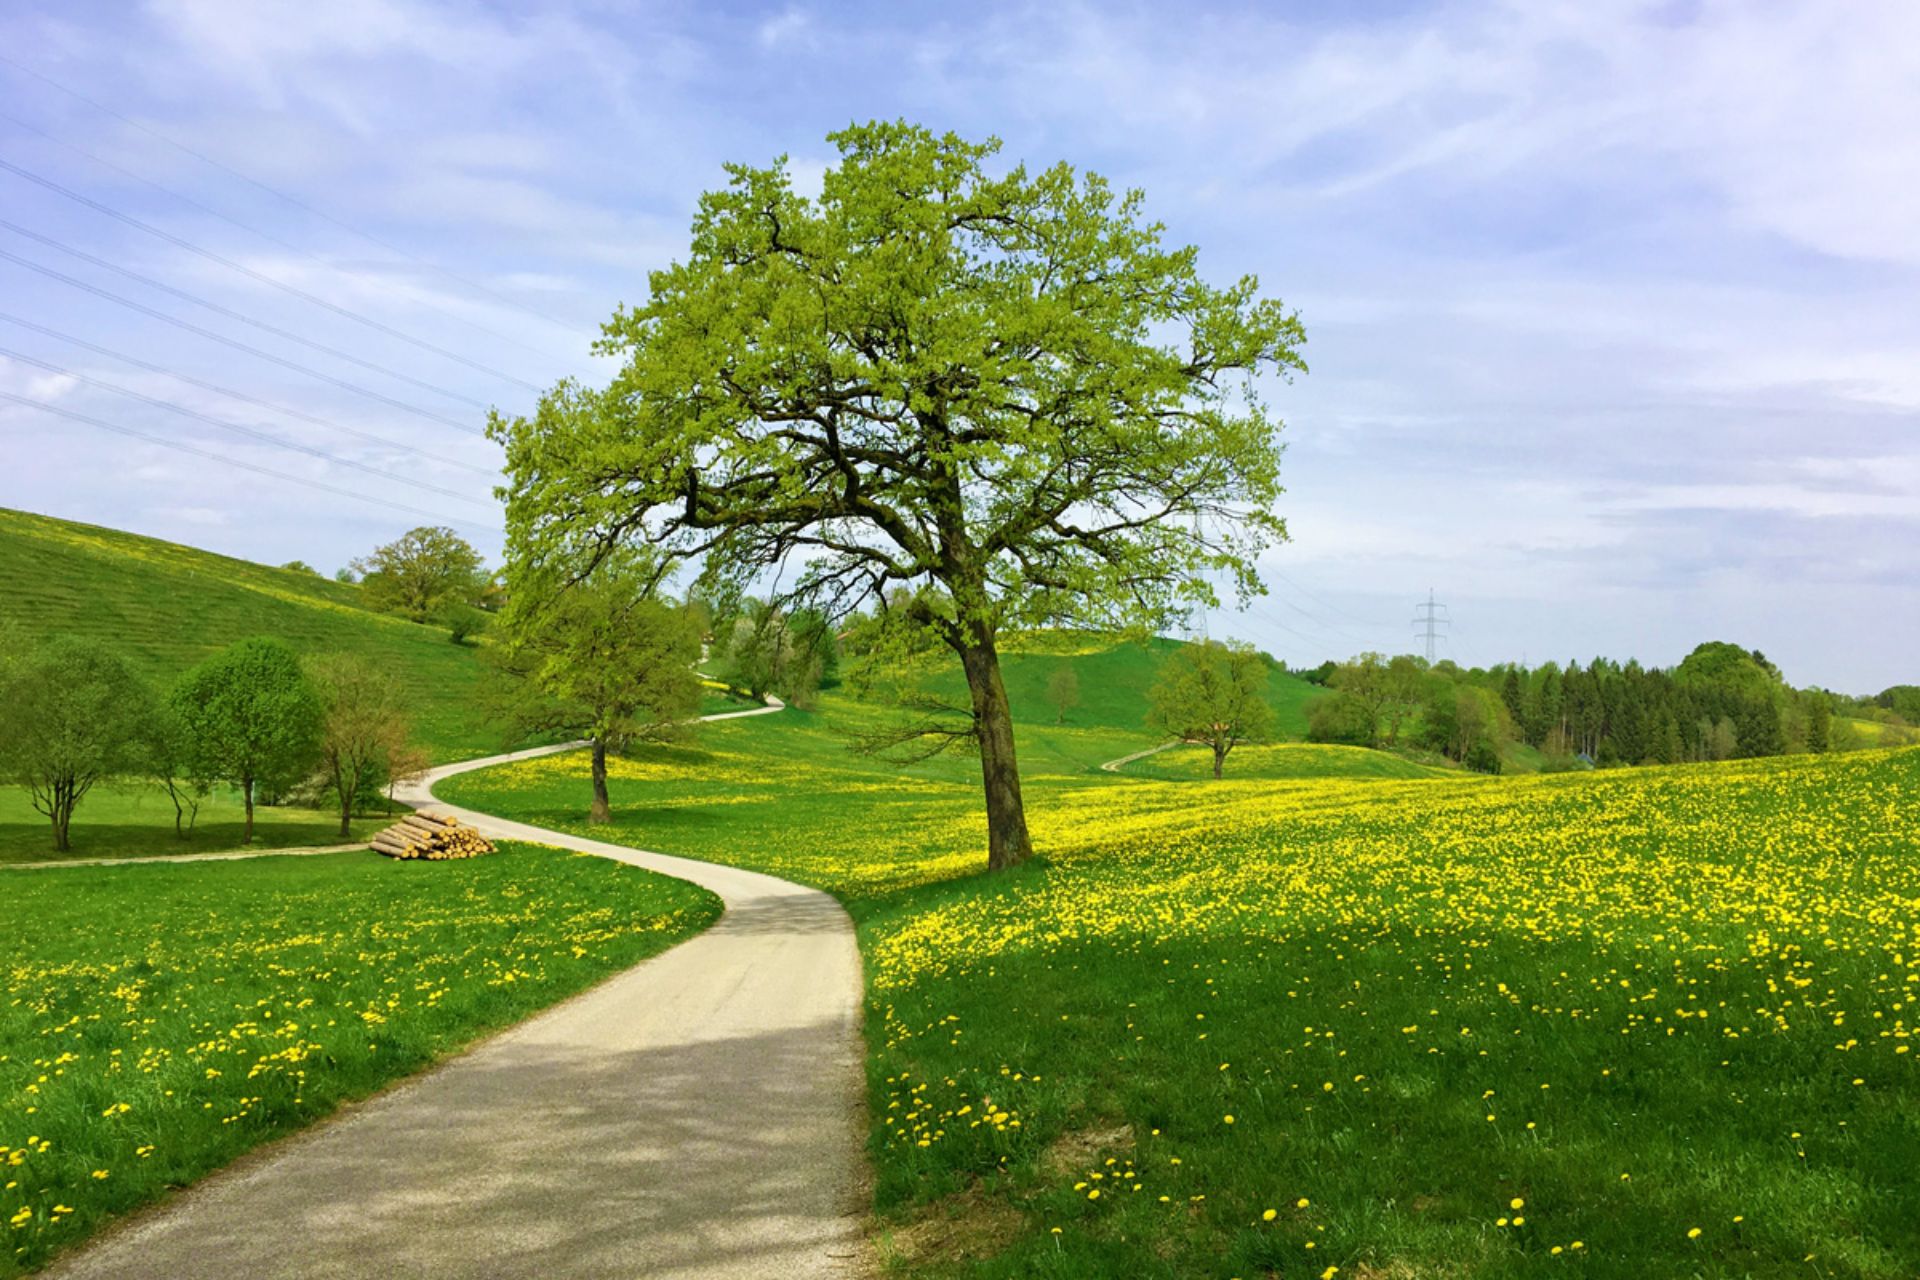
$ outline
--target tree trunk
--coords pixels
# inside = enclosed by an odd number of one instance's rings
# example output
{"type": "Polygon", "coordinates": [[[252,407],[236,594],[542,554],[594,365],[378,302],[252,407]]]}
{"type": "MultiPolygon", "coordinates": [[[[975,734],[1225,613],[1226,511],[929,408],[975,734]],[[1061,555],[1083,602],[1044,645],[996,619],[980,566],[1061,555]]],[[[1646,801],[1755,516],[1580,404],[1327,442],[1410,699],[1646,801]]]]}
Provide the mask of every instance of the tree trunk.
{"type": "Polygon", "coordinates": [[[336,794],[340,801],[340,825],[339,834],[342,839],[350,838],[350,829],[352,802],[357,794],[360,775],[357,771],[350,774],[343,761],[337,757],[332,761],[331,768],[336,794]]]}
{"type": "Polygon", "coordinates": [[[246,777],[241,780],[245,807],[245,815],[243,845],[250,845],[253,837],[254,821],[254,786],[252,777],[246,777]]]}
{"type": "Polygon", "coordinates": [[[990,639],[983,643],[964,647],[960,654],[971,694],[974,723],[978,733],[988,822],[990,871],[1015,867],[1031,855],[1032,847],[1024,813],[1011,716],[995,646],[990,639]]]}
{"type": "Polygon", "coordinates": [[[1223,766],[1228,750],[1228,746],[1216,740],[1212,745],[1213,755],[1213,777],[1216,781],[1223,777],[1223,766]]]}
{"type": "Polygon", "coordinates": [[[611,822],[610,804],[607,786],[606,751],[605,742],[597,738],[592,742],[592,775],[593,797],[589,818],[591,824],[606,824],[611,822]]]}
{"type": "Polygon", "coordinates": [[[70,825],[74,802],[70,797],[70,793],[64,784],[56,784],[52,793],[52,802],[48,807],[53,830],[54,849],[57,853],[70,851],[70,825]]]}

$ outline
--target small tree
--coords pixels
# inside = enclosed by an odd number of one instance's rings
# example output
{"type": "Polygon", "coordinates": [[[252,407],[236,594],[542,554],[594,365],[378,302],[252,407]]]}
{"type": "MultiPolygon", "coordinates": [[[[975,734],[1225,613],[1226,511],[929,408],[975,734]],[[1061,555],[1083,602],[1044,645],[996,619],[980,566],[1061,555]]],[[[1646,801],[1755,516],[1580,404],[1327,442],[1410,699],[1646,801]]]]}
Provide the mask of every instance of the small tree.
{"type": "Polygon", "coordinates": [[[354,802],[389,775],[407,745],[410,728],[400,684],[389,671],[355,654],[331,654],[313,660],[307,665],[324,709],[320,737],[321,767],[340,806],[340,836],[350,836],[354,802]]]}
{"type": "Polygon", "coordinates": [[[153,781],[165,791],[175,811],[176,839],[189,839],[197,819],[197,812],[207,793],[206,782],[194,767],[191,736],[171,702],[162,700],[153,707],[146,734],[148,772],[153,781]]]}
{"type": "Polygon", "coordinates": [[[353,563],[352,568],[362,576],[365,596],[371,606],[401,613],[417,622],[428,622],[443,605],[452,604],[472,605],[484,594],[487,584],[479,553],[449,527],[420,527],[353,563]]]}
{"type": "Polygon", "coordinates": [[[1064,724],[1067,713],[1079,705],[1080,699],[1078,674],[1072,666],[1060,666],[1050,675],[1046,690],[1046,701],[1056,709],[1056,724],[1064,724]]]}
{"type": "Polygon", "coordinates": [[[403,743],[388,760],[385,794],[388,815],[392,814],[396,805],[395,792],[398,785],[411,782],[425,774],[433,763],[425,750],[411,743],[403,743]]]}
{"type": "Polygon", "coordinates": [[[548,584],[529,572],[509,570],[515,588],[500,623],[492,658],[506,682],[500,686],[504,712],[521,732],[568,732],[585,737],[591,745],[593,794],[589,822],[611,822],[606,756],[638,741],[680,737],[698,710],[702,687],[693,669],[701,651],[696,615],[657,598],[658,568],[645,558],[628,555],[607,559],[582,580],[548,584]]]}
{"type": "Polygon", "coordinates": [[[137,771],[142,766],[151,697],[119,657],[94,641],[62,637],[33,652],[15,648],[0,664],[0,776],[27,789],[34,808],[50,820],[55,851],[70,851],[70,823],[76,807],[100,780],[137,771]]]}
{"type": "Polygon", "coordinates": [[[1807,749],[1815,754],[1830,751],[1832,735],[1832,710],[1829,698],[1825,692],[1817,690],[1811,694],[1809,701],[1806,740],[1807,749]]]}
{"type": "Polygon", "coordinates": [[[323,709],[319,698],[292,651],[280,641],[258,637],[243,639],[188,671],[174,688],[169,703],[183,725],[194,777],[230,783],[241,792],[245,807],[245,843],[250,844],[254,827],[256,790],[276,791],[304,776],[317,757],[323,709]]]}
{"type": "Polygon", "coordinates": [[[1220,779],[1227,754],[1240,742],[1263,740],[1271,731],[1274,713],[1268,700],[1269,666],[1264,656],[1245,644],[1214,642],[1187,645],[1166,660],[1149,695],[1148,726],[1180,740],[1207,744],[1213,752],[1213,778],[1220,779]]]}

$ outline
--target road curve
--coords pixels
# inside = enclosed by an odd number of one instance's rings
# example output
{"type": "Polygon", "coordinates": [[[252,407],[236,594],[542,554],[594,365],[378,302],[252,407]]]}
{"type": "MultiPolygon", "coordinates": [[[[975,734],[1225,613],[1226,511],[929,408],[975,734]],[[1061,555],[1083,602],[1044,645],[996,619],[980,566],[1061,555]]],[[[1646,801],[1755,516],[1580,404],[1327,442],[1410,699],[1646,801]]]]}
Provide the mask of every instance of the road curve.
{"type": "Polygon", "coordinates": [[[765,875],[593,841],[441,804],[430,795],[435,782],[459,772],[568,749],[571,743],[437,768],[401,798],[473,824],[492,836],[557,845],[655,870],[707,887],[727,903],[723,918],[704,933],[480,1044],[477,1048],[207,1179],[56,1266],[50,1274],[65,1278],[306,1280],[410,1278],[512,1280],[819,1278],[864,1275],[860,963],[848,917],[829,895],[765,875]]]}

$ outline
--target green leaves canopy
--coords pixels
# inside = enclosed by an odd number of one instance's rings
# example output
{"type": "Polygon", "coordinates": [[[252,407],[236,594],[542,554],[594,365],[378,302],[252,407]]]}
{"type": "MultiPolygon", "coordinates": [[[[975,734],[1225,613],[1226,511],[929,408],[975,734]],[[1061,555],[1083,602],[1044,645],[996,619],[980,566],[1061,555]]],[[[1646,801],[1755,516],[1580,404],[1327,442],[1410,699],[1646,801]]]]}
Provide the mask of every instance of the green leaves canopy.
{"type": "Polygon", "coordinates": [[[832,135],[842,157],[815,200],[794,191],[784,164],[728,167],[729,185],[702,198],[687,259],[652,275],[649,301],[617,312],[599,349],[626,362],[607,390],[561,383],[528,419],[494,420],[511,480],[507,528],[516,555],[535,563],[592,562],[622,541],[648,542],[736,579],[799,560],[795,591],[851,606],[902,582],[915,587],[923,622],[956,647],[986,641],[1004,624],[1155,625],[1214,595],[1199,574],[1217,570],[1256,592],[1253,557],[1286,534],[1278,515],[1278,426],[1255,394],[1253,374],[1299,368],[1300,323],[1249,276],[1221,289],[1199,279],[1195,249],[1166,247],[1140,196],[1066,167],[988,173],[998,142],[973,143],[906,124],[868,124],[832,135]]]}
{"type": "Polygon", "coordinates": [[[305,676],[293,651],[279,640],[259,637],[240,640],[184,674],[170,696],[170,706],[184,728],[188,743],[191,770],[196,777],[229,782],[242,790],[247,804],[249,840],[254,789],[259,786],[278,787],[298,780],[317,760],[323,707],[317,692],[305,676]]]}
{"type": "Polygon", "coordinates": [[[93,641],[61,636],[34,652],[9,642],[0,653],[0,780],[26,787],[35,808],[52,820],[55,849],[68,849],[68,827],[74,809],[99,780],[137,771],[144,762],[144,741],[152,711],[151,696],[119,658],[93,641]]]}

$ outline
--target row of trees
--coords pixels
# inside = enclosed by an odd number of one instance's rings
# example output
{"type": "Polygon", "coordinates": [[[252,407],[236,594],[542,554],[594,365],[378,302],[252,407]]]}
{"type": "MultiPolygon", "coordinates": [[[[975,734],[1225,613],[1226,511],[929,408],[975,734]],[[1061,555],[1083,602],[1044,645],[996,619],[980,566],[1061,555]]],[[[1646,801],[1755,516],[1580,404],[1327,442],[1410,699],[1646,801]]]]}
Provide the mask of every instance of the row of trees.
{"type": "Polygon", "coordinates": [[[1849,701],[1820,689],[1794,690],[1764,654],[1722,642],[1701,644],[1672,670],[1597,659],[1592,662],[1464,669],[1447,660],[1430,666],[1416,657],[1369,654],[1303,674],[1333,691],[1311,706],[1309,736],[1316,740],[1390,747],[1403,744],[1432,749],[1474,768],[1497,771],[1506,744],[1522,741],[1545,754],[1548,768],[1668,763],[1838,750],[1867,745],[1842,717],[1854,710],[1849,701]]]}
{"type": "Polygon", "coordinates": [[[64,636],[33,647],[12,635],[0,637],[0,780],[20,786],[50,823],[55,850],[70,850],[72,817],[86,796],[102,782],[138,779],[157,783],[174,803],[176,835],[188,838],[202,801],[218,783],[232,786],[244,800],[246,844],[252,841],[256,802],[277,798],[299,787],[330,794],[339,807],[341,835],[349,835],[352,812],[377,799],[383,787],[424,767],[424,758],[411,746],[402,693],[389,672],[353,654],[319,656],[304,664],[279,640],[244,639],[196,665],[160,694],[140,680],[122,656],[98,641],[64,636]]]}

